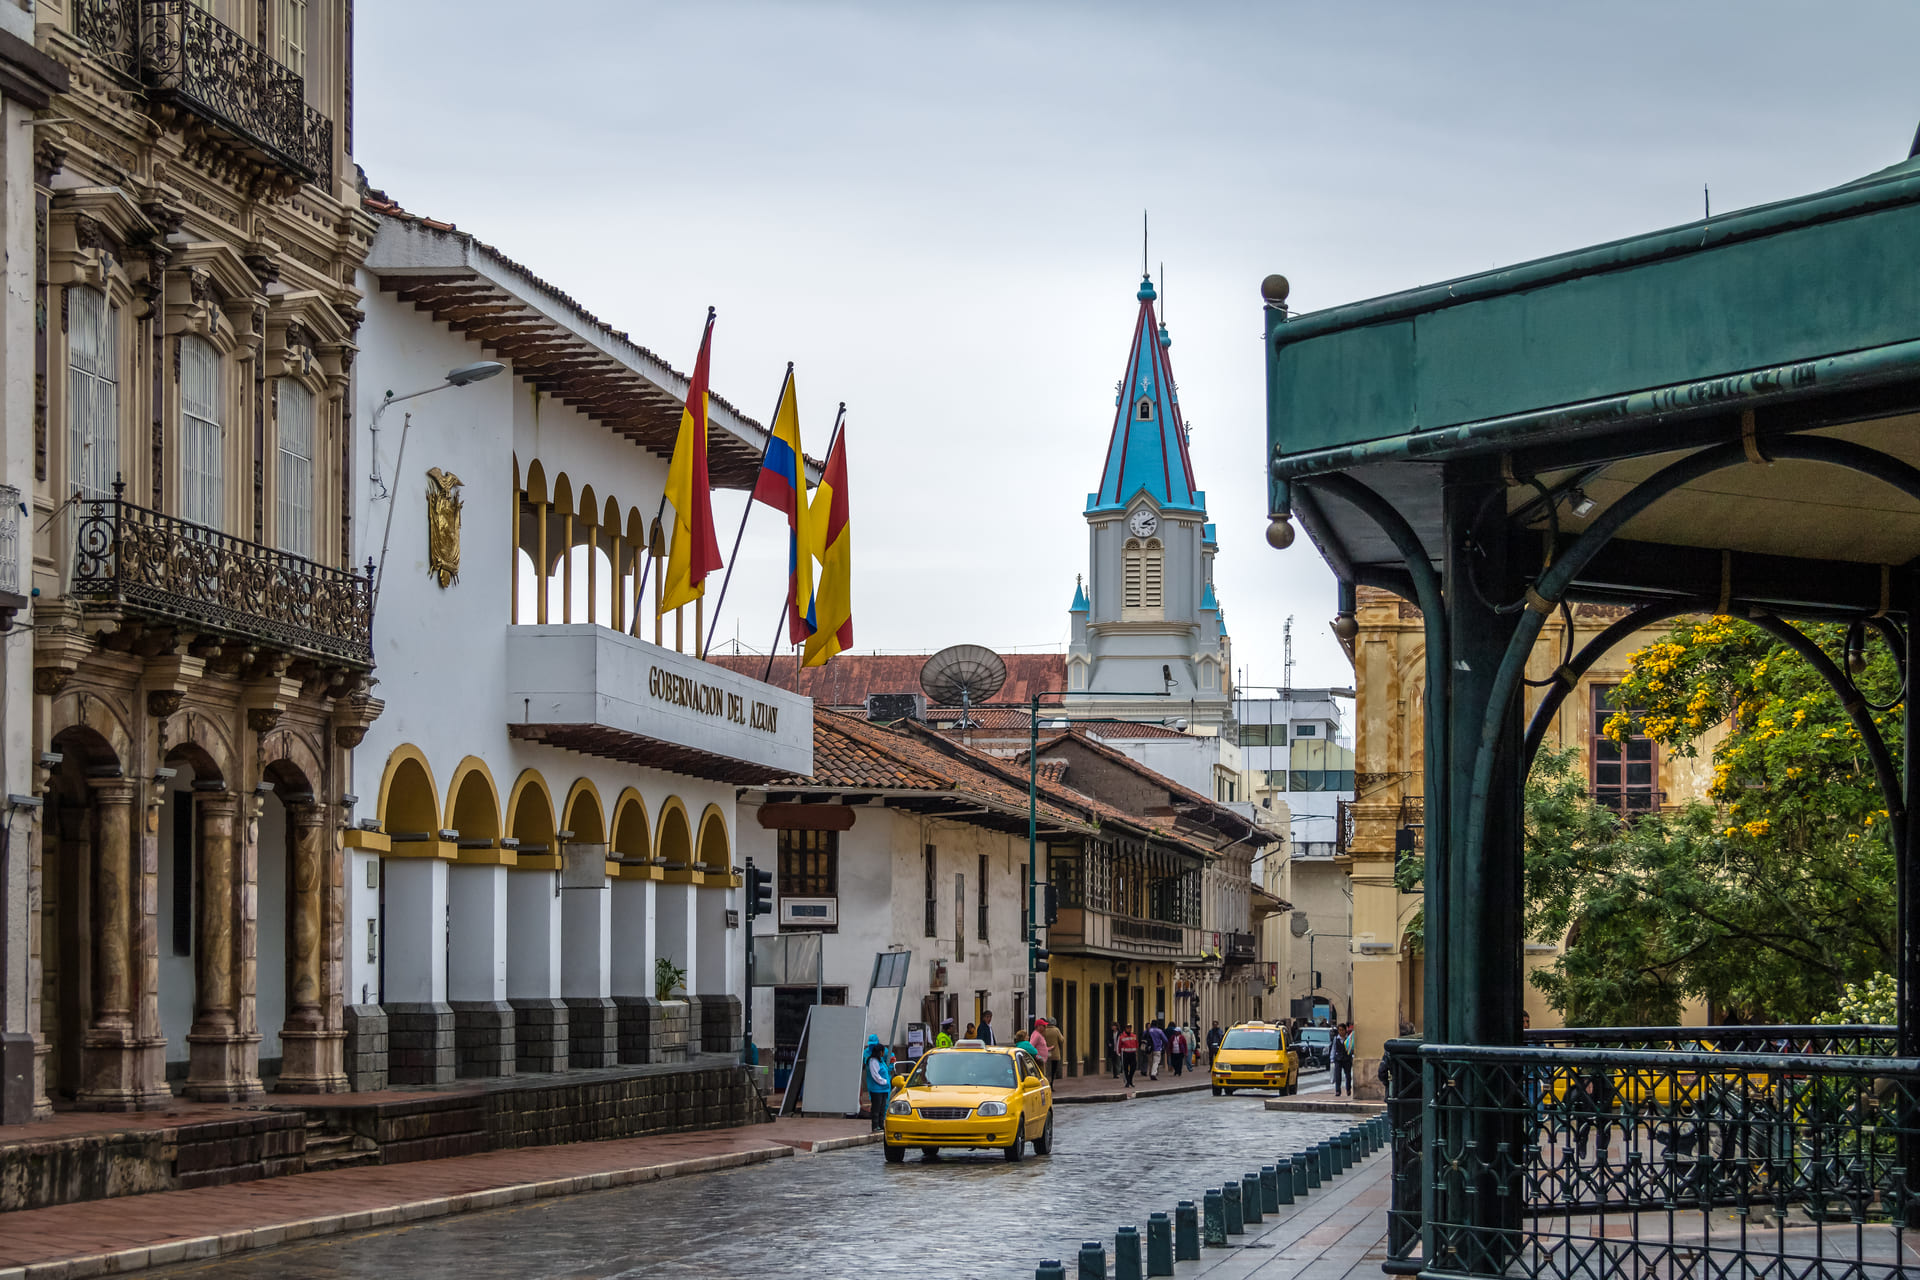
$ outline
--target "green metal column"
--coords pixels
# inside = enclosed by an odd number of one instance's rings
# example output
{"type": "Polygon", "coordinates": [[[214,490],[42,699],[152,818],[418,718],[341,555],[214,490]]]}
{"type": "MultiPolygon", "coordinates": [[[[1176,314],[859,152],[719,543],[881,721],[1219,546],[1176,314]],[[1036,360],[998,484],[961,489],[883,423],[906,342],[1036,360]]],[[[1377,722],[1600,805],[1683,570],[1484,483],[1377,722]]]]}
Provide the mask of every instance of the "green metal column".
{"type": "MultiPolygon", "coordinates": [[[[1520,615],[1514,606],[1525,587],[1508,563],[1506,488],[1493,458],[1448,463],[1443,474],[1448,653],[1446,820],[1448,824],[1446,976],[1437,1034],[1429,1030],[1428,1040],[1474,1045],[1518,1044],[1523,1000],[1523,888],[1520,752],[1524,729],[1518,697],[1502,718],[1483,839],[1470,847],[1464,832],[1492,687],[1520,615]]],[[[1465,1256],[1429,1257],[1428,1267],[1491,1275],[1503,1272],[1520,1218],[1519,1187],[1503,1190],[1490,1171],[1501,1142],[1520,1150],[1521,1097],[1516,1093],[1490,1107],[1456,1108],[1438,1117],[1427,1163],[1435,1198],[1427,1219],[1474,1228],[1458,1240],[1465,1256]]]]}

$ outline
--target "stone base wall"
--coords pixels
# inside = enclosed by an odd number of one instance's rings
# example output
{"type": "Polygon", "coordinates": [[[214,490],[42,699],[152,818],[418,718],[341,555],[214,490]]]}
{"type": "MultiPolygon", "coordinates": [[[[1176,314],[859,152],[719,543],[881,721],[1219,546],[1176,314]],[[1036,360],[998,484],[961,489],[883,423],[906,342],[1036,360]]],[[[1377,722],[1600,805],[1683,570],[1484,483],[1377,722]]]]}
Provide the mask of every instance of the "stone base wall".
{"type": "Polygon", "coordinates": [[[746,1068],[731,1066],[549,1084],[538,1088],[496,1090],[487,1094],[487,1137],[490,1148],[522,1147],[734,1126],[756,1122],[764,1117],[764,1109],[746,1068]]]}
{"type": "Polygon", "coordinates": [[[222,1185],[304,1172],[305,1116],[301,1113],[262,1113],[235,1120],[84,1136],[0,1146],[0,1212],[169,1190],[222,1185]]]}
{"type": "Polygon", "coordinates": [[[383,1006],[388,1017],[388,1076],[392,1084],[449,1084],[456,1078],[457,1060],[454,1011],[450,1005],[439,1003],[424,1004],[388,1004],[383,1006]]]}
{"type": "Polygon", "coordinates": [[[565,1001],[546,999],[517,999],[509,1002],[515,1013],[516,1025],[516,1060],[518,1073],[547,1073],[567,1070],[570,1059],[570,1011],[565,1001]]]}
{"type": "Polygon", "coordinates": [[[389,1082],[389,1023],[385,1012],[380,1005],[355,1005],[345,1007],[344,1018],[346,1031],[344,1065],[351,1092],[369,1092],[385,1090],[389,1082]]]}
{"type": "Polygon", "coordinates": [[[455,1030],[456,1074],[459,1078],[493,1077],[513,1074],[516,1069],[516,1010],[506,1002],[456,1002],[452,1003],[455,1030]]]}
{"type": "Polygon", "coordinates": [[[743,1049],[743,1020],[741,1000],[733,995],[696,995],[688,999],[697,1019],[692,1029],[694,1040],[700,1052],[738,1055],[743,1049]]]}
{"type": "Polygon", "coordinates": [[[568,1016],[568,1066],[577,1069],[593,1069],[618,1065],[619,1031],[618,1010],[612,998],[576,998],[565,1000],[568,1016]]]}
{"type": "Polygon", "coordinates": [[[615,997],[618,1031],[618,1061],[623,1064],[686,1062],[692,1037],[690,1006],[682,1001],[660,1001],[652,997],[615,997]]]}

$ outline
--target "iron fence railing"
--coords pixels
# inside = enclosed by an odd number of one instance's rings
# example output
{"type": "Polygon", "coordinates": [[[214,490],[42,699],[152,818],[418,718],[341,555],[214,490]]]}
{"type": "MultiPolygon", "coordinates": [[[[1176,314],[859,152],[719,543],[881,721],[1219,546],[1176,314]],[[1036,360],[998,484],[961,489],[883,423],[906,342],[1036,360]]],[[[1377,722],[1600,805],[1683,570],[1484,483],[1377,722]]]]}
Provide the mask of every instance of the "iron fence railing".
{"type": "Polygon", "coordinates": [[[1395,1153],[1388,1270],[1482,1276],[1581,1276],[1590,1280],[1667,1275],[1713,1280],[1739,1275],[1872,1277],[1903,1274],[1920,1263],[1909,1174],[1920,1155],[1920,1061],[1846,1050],[1890,1043],[1890,1028],[1748,1027],[1543,1033],[1583,1043],[1570,1047],[1487,1047],[1389,1042],[1387,1071],[1395,1153]],[[1735,1032],[1741,1044],[1785,1045],[1785,1051],[1732,1050],[1735,1032]],[[1615,1048],[1621,1042],[1687,1047],[1615,1048]]]}
{"type": "Polygon", "coordinates": [[[358,667],[371,666],[371,565],[366,574],[330,567],[138,506],[121,498],[123,486],[116,482],[115,497],[80,502],[71,589],[76,597],[119,605],[146,616],[246,638],[306,655],[358,667]]]}
{"type": "Polygon", "coordinates": [[[1179,925],[1119,916],[1111,918],[1111,934],[1114,939],[1119,940],[1179,946],[1185,942],[1185,932],[1179,925]]]}
{"type": "Polygon", "coordinates": [[[260,46],[223,23],[192,0],[142,0],[141,61],[144,78],[156,93],[239,133],[283,165],[324,187],[332,181],[332,122],[306,104],[304,78],[281,65],[260,46]]]}
{"type": "Polygon", "coordinates": [[[1256,952],[1256,938],[1251,932],[1228,932],[1223,935],[1223,950],[1225,959],[1230,963],[1249,963],[1254,960],[1256,952]]]}
{"type": "Polygon", "coordinates": [[[139,74],[141,0],[73,0],[72,15],[73,32],[115,76],[130,83],[138,82],[139,74]]]}

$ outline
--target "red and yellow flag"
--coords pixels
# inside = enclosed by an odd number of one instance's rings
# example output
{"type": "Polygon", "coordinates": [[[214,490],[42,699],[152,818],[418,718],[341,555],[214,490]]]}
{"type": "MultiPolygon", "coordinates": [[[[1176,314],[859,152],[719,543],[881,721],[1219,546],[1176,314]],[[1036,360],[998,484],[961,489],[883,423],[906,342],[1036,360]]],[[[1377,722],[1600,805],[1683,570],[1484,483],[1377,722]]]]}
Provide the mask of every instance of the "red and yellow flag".
{"type": "Polygon", "coordinates": [[[709,360],[714,311],[710,308],[683,411],[664,496],[673,509],[672,533],[659,610],[662,615],[703,596],[706,576],[722,566],[712,516],[708,456],[709,400],[709,360]]]}
{"type": "Polygon", "coordinates": [[[820,481],[809,502],[810,523],[821,571],[814,598],[817,629],[805,644],[803,666],[817,666],[853,646],[851,606],[851,563],[845,433],[844,422],[834,436],[820,481]]]}

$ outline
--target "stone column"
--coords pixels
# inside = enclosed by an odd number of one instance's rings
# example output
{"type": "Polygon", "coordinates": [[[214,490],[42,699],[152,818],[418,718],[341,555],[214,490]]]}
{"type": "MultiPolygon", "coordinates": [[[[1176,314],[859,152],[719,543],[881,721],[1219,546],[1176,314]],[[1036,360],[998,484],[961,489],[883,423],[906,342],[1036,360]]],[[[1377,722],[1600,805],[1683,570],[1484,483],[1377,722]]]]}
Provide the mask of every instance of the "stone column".
{"type": "Polygon", "coordinates": [[[618,1012],[618,1060],[624,1065],[650,1062],[651,1032],[657,1018],[658,1003],[653,983],[656,887],[654,879],[622,878],[612,885],[612,996],[618,1012]]]}
{"type": "Polygon", "coordinates": [[[455,1079],[456,1057],[453,1010],[447,1002],[446,952],[447,948],[448,865],[437,857],[391,857],[385,862],[386,906],[382,940],[386,952],[384,1012],[388,1022],[389,1078],[392,1083],[445,1084],[455,1079]]]}
{"type": "Polygon", "coordinates": [[[737,1054],[741,1049],[742,1015],[736,976],[744,966],[738,952],[743,932],[726,927],[726,914],[733,891],[723,885],[710,884],[693,890],[696,935],[692,946],[698,953],[697,964],[689,966],[688,986],[693,1017],[691,1029],[694,1047],[703,1052],[737,1054]]]}
{"type": "MultiPolygon", "coordinates": [[[[656,957],[664,957],[686,971],[681,990],[689,994],[699,989],[695,949],[697,934],[695,915],[697,892],[691,884],[664,882],[657,887],[655,919],[657,926],[654,948],[656,957]]],[[[686,993],[661,1003],[653,1029],[651,1061],[684,1061],[691,1051],[699,1051],[699,1027],[692,1022],[692,1003],[686,993]]]]}
{"type": "Polygon", "coordinates": [[[507,1002],[507,899],[509,868],[495,862],[484,864],[459,863],[449,868],[451,935],[449,950],[448,993],[454,1016],[457,1074],[460,1078],[511,1075],[516,1071],[515,1012],[507,1002]]]}
{"type": "Polygon", "coordinates": [[[519,1073],[565,1071],[570,1061],[569,1009],[561,994],[561,902],[556,870],[515,870],[508,875],[508,956],[507,995],[515,1014],[516,1065],[519,1073]]]}
{"type": "Polygon", "coordinates": [[[568,1009],[569,1066],[576,1068],[612,1067],[618,1060],[618,1017],[610,986],[612,911],[612,887],[605,873],[605,845],[568,845],[567,860],[585,867],[569,875],[575,882],[562,891],[562,994],[568,1009]]]}
{"type": "Polygon", "coordinates": [[[83,1107],[102,1110],[132,1110],[143,1104],[135,1030],[132,962],[133,862],[133,810],[137,789],[131,781],[118,777],[90,780],[94,879],[92,889],[92,1015],[84,1036],[82,1076],[75,1100],[83,1107]]]}
{"type": "MultiPolygon", "coordinates": [[[[330,890],[325,873],[329,832],[326,807],[318,804],[288,805],[289,986],[286,1021],[280,1032],[283,1065],[277,1087],[280,1092],[308,1093],[345,1091],[346,1079],[338,1064],[337,1042],[342,1033],[328,1028],[325,1009],[324,941],[325,907],[330,890]]],[[[279,975],[269,975],[268,981],[279,980],[279,975]]]]}
{"type": "Polygon", "coordinates": [[[236,871],[240,797],[224,790],[196,791],[197,860],[200,885],[198,900],[199,915],[195,961],[195,1017],[186,1038],[189,1045],[189,1074],[185,1092],[189,1097],[211,1101],[234,1101],[245,1097],[236,996],[236,871]]]}

